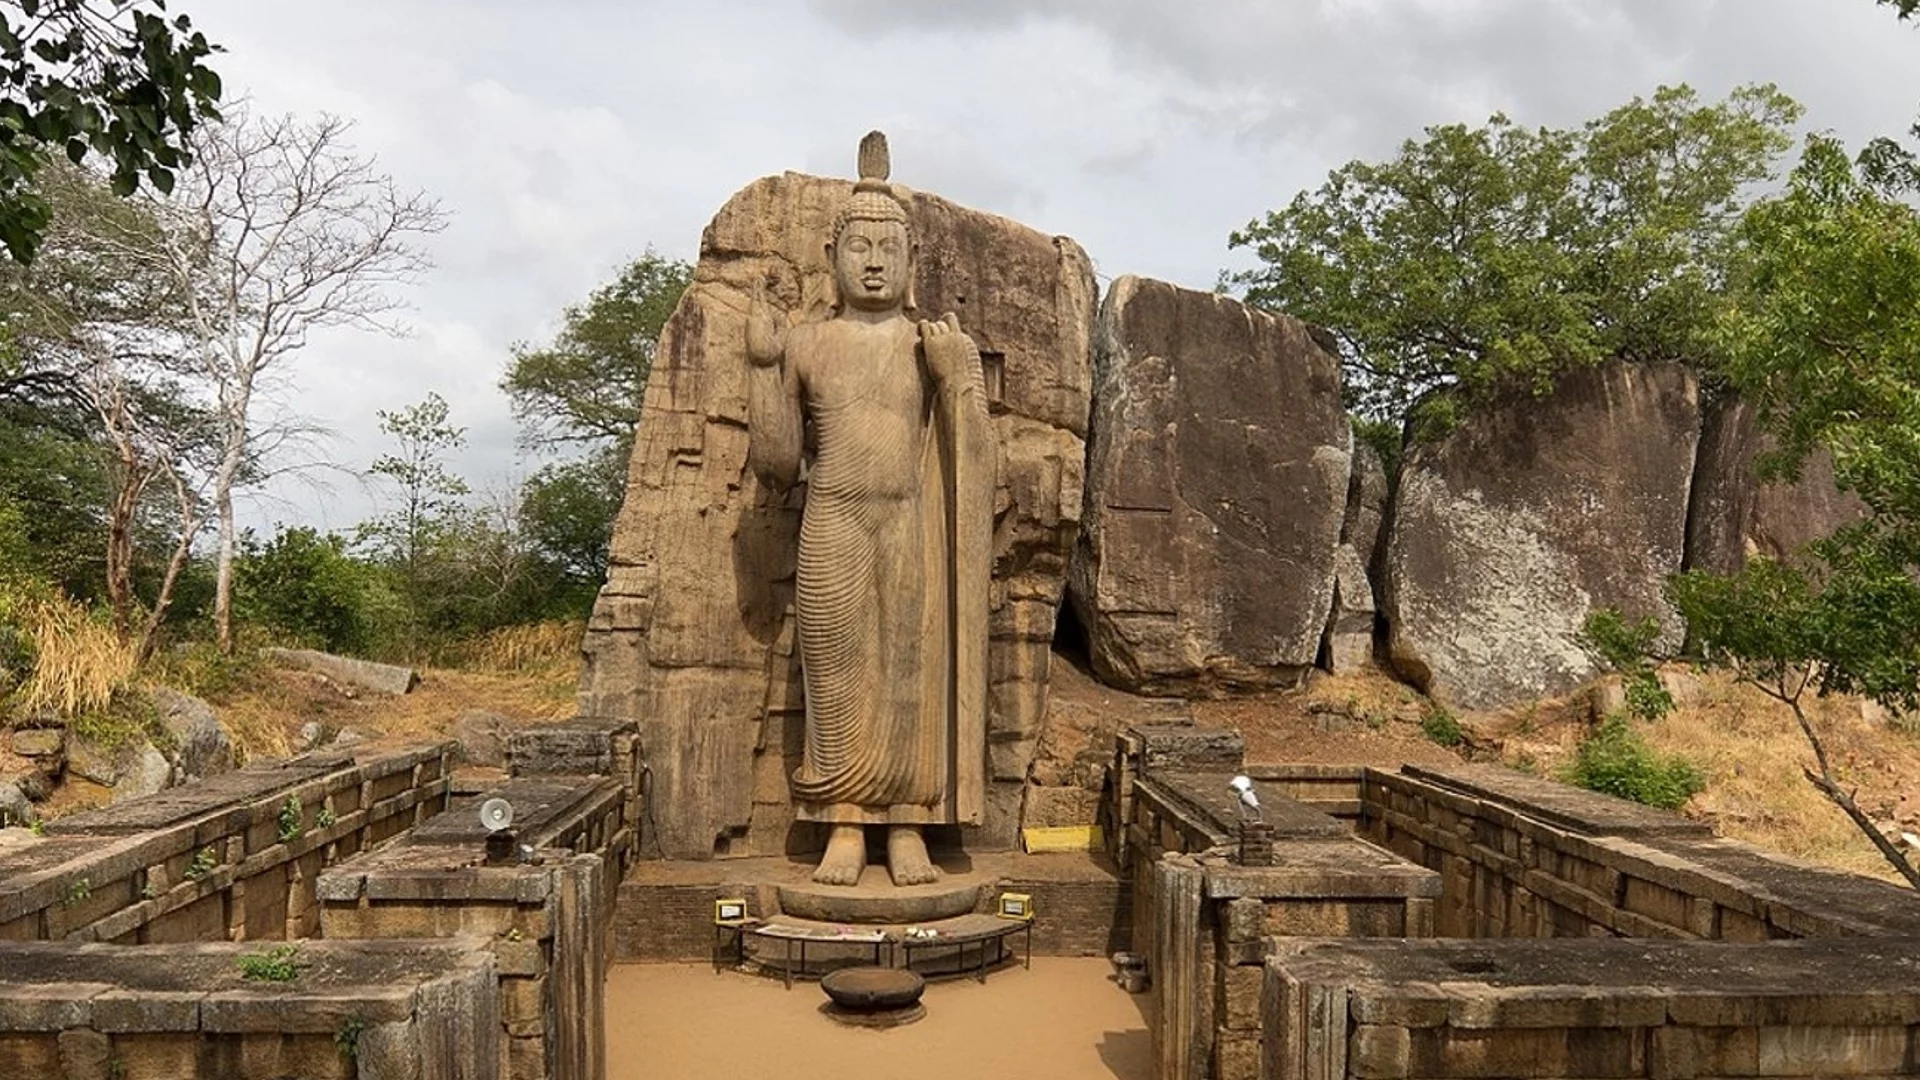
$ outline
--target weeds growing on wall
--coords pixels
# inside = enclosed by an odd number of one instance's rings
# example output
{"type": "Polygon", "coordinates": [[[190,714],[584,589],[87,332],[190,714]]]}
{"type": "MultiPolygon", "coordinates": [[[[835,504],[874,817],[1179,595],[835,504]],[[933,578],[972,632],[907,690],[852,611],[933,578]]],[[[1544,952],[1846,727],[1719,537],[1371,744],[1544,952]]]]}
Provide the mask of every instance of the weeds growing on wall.
{"type": "Polygon", "coordinates": [[[242,954],[235,960],[243,978],[251,981],[290,982],[298,978],[301,970],[310,964],[300,958],[298,945],[280,945],[259,953],[242,954]]]}

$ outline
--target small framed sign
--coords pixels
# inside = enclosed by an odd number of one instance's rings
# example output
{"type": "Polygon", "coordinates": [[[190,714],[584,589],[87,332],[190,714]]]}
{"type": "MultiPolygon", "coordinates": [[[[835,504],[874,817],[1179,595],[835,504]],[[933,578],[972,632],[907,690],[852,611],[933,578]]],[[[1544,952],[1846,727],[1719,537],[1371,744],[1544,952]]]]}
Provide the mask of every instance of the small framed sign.
{"type": "Polygon", "coordinates": [[[1010,893],[1001,893],[998,899],[998,916],[1004,919],[1030,921],[1033,917],[1033,906],[1030,894],[1010,893]]]}
{"type": "Polygon", "coordinates": [[[747,901],[743,898],[721,898],[714,901],[714,924],[720,926],[732,926],[739,925],[747,921],[747,901]]]}

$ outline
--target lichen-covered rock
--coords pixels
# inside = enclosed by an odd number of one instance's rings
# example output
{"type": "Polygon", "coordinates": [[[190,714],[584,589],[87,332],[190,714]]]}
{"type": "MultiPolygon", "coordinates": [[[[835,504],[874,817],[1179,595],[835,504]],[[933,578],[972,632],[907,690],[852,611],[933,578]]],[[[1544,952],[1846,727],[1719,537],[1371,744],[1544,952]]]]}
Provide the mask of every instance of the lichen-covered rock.
{"type": "Polygon", "coordinates": [[[1550,396],[1489,406],[1442,439],[1410,450],[1400,476],[1383,562],[1391,663],[1422,689],[1459,707],[1485,709],[1565,692],[1591,676],[1595,667],[1575,638],[1590,610],[1615,607],[1630,617],[1654,616],[1661,622],[1663,647],[1677,647],[1683,627],[1662,596],[1663,580],[1681,567],[1699,421],[1698,388],[1693,375],[1680,366],[1615,363],[1566,375],[1550,396]]]}
{"type": "Polygon", "coordinates": [[[17,784],[11,779],[0,779],[0,828],[28,825],[36,817],[31,802],[17,784]]]}
{"type": "MultiPolygon", "coordinates": [[[[662,854],[674,858],[780,853],[812,846],[815,836],[794,824],[788,779],[799,760],[805,718],[791,602],[802,492],[774,493],[747,469],[745,315],[752,288],[770,277],[777,304],[789,312],[821,314],[829,295],[828,232],[851,183],[789,173],[756,181],[729,200],[705,231],[693,282],[662,334],[644,399],[625,501],[615,526],[609,572],[589,625],[580,701],[581,715],[638,720],[662,854]]],[[[913,290],[923,313],[954,312],[981,350],[999,455],[990,622],[987,816],[970,845],[1005,848],[1015,844],[1026,774],[1042,725],[1053,626],[1080,517],[1090,385],[1089,361],[1096,289],[1087,255],[1073,242],[896,186],[906,200],[919,252],[913,290]]]]}
{"type": "Polygon", "coordinates": [[[1855,496],[1836,487],[1830,457],[1823,449],[1803,460],[1796,480],[1761,481],[1756,471],[1757,458],[1774,445],[1759,423],[1756,410],[1742,398],[1728,397],[1709,409],[1700,444],[1689,520],[1687,567],[1725,574],[1737,572],[1755,555],[1778,559],[1795,555],[1806,545],[1866,516],[1868,508],[1855,496]]]}
{"type": "Polygon", "coordinates": [[[1292,685],[1314,664],[1334,592],[1333,554],[1344,520],[1351,470],[1351,431],[1342,404],[1338,363],[1297,319],[1256,311],[1226,297],[1125,276],[1114,283],[1102,307],[1097,343],[1095,404],[1085,528],[1074,571],[1074,603],[1088,635],[1095,670],[1105,682],[1130,690],[1156,692],[1225,685],[1292,685]]]}
{"type": "Polygon", "coordinates": [[[116,803],[157,793],[171,786],[175,778],[174,766],[161,751],[150,742],[140,741],[125,757],[125,765],[118,780],[114,785],[112,801],[116,803]]]}
{"type": "Polygon", "coordinates": [[[154,690],[151,698],[171,739],[173,758],[179,769],[183,781],[195,780],[233,769],[234,763],[230,735],[210,705],[195,697],[166,688],[154,690]]]}
{"type": "Polygon", "coordinates": [[[487,767],[501,767],[505,765],[505,750],[508,737],[523,724],[499,712],[483,709],[468,709],[457,715],[452,724],[451,735],[461,745],[463,758],[469,764],[487,767]]]}

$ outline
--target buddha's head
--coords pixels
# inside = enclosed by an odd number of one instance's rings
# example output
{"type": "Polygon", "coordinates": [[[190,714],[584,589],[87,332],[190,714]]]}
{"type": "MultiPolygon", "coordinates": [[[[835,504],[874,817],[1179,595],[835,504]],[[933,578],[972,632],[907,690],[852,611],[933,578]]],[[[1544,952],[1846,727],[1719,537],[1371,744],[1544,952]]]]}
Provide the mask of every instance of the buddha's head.
{"type": "Polygon", "coordinates": [[[913,310],[911,286],[915,249],[909,230],[906,211],[886,182],[889,169],[884,135],[875,131],[862,140],[859,162],[861,177],[836,220],[833,239],[827,246],[827,256],[833,271],[836,310],[843,306],[865,311],[913,310]]]}

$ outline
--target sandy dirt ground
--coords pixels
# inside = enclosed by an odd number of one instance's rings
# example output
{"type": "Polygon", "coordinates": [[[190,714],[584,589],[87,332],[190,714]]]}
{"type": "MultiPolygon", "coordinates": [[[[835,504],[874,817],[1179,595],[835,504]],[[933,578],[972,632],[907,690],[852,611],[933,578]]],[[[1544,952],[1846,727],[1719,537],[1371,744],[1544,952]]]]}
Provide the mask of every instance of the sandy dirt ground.
{"type": "Polygon", "coordinates": [[[843,1027],[819,1013],[825,999],[816,982],[796,983],[790,992],[777,980],[691,965],[615,965],[607,984],[609,1080],[741,1080],[755,1076],[791,1080],[941,1080],[1044,1077],[1054,1080],[1145,1080],[1152,1075],[1145,995],[1126,994],[1111,979],[1112,966],[1104,959],[1038,957],[1029,971],[1018,967],[993,973],[984,985],[969,979],[931,984],[923,998],[928,1014],[913,1025],[881,1031],[843,1027]]]}

